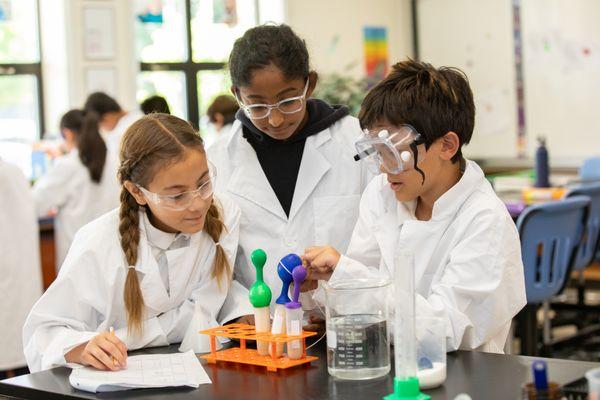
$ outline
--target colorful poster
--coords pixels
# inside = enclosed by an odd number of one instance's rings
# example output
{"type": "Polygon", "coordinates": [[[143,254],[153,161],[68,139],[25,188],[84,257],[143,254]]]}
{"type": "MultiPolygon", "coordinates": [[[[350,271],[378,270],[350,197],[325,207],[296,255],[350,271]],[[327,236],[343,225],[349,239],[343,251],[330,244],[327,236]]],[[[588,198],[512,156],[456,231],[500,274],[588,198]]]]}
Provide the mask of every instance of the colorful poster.
{"type": "Polygon", "coordinates": [[[365,61],[366,75],[369,86],[373,85],[385,77],[388,71],[389,63],[388,47],[387,28],[383,27],[363,27],[364,41],[365,61]]]}
{"type": "Polygon", "coordinates": [[[146,23],[161,24],[164,22],[163,17],[163,7],[162,0],[147,0],[144,5],[138,3],[138,8],[140,8],[137,13],[137,17],[142,23],[146,23]]]}

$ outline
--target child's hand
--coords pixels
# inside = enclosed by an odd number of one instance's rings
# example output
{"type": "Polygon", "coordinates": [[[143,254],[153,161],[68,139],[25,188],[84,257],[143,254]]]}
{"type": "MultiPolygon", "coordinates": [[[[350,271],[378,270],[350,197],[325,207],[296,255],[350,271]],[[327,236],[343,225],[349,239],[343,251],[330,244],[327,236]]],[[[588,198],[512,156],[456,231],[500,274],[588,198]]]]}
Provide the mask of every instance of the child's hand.
{"type": "Polygon", "coordinates": [[[236,320],[232,321],[235,323],[246,324],[251,325],[255,325],[254,315],[250,314],[251,315],[245,315],[240,317],[236,320]]]}
{"type": "Polygon", "coordinates": [[[66,361],[77,363],[84,365],[88,365],[100,370],[111,370],[115,371],[126,367],[127,349],[124,343],[114,335],[107,332],[104,332],[99,334],[86,343],[84,343],[70,350],[65,356],[66,361]]]}
{"type": "Polygon", "coordinates": [[[309,331],[318,332],[316,333],[321,334],[325,333],[326,326],[325,324],[325,320],[321,317],[313,315],[311,315],[308,320],[308,324],[303,327],[304,330],[309,331]]]}
{"type": "Polygon", "coordinates": [[[340,254],[337,250],[330,246],[316,246],[314,247],[310,247],[306,249],[302,259],[306,264],[307,272],[308,272],[306,280],[328,280],[333,272],[340,259],[340,254]]]}

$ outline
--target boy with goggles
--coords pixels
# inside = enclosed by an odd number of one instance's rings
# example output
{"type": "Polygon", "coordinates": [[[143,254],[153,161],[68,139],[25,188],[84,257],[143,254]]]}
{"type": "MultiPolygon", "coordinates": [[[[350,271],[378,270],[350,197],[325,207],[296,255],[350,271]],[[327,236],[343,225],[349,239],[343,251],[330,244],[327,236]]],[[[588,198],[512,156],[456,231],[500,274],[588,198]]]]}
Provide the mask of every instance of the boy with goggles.
{"type": "MultiPolygon", "coordinates": [[[[307,247],[304,257],[314,289],[316,280],[328,280],[333,284],[342,280],[375,277],[394,278],[397,268],[410,268],[409,264],[396,266],[396,256],[399,249],[413,252],[417,316],[435,316],[445,319],[447,350],[474,349],[491,352],[503,352],[512,319],[526,303],[523,268],[517,230],[503,203],[496,195],[478,165],[462,156],[461,147],[469,142],[473,131],[475,110],[472,94],[465,75],[456,69],[443,67],[438,69],[426,63],[409,60],[394,65],[389,75],[369,92],[363,101],[359,117],[362,128],[366,128],[365,134],[356,144],[356,160],[369,163],[381,172],[367,187],[361,199],[359,217],[346,253],[342,255],[332,246],[307,247]]],[[[313,298],[320,300],[323,293],[319,287],[313,298]]]]}

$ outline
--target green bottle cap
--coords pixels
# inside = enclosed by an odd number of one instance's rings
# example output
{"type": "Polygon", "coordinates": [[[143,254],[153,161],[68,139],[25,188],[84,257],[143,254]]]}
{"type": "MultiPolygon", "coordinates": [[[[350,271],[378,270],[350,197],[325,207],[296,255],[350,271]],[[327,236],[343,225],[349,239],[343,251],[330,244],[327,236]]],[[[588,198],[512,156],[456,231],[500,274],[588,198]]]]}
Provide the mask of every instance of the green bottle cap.
{"type": "Polygon", "coordinates": [[[263,279],[263,268],[267,259],[266,253],[261,249],[255,249],[251,255],[251,260],[256,270],[256,274],[257,278],[255,283],[251,287],[249,293],[249,299],[254,308],[267,307],[270,305],[272,295],[270,289],[263,279]]]}

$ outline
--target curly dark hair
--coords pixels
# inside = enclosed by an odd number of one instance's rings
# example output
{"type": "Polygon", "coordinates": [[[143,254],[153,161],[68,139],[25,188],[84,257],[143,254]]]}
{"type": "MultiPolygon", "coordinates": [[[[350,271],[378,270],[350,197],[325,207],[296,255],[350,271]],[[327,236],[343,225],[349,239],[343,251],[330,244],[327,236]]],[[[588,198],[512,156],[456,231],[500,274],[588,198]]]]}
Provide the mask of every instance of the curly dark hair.
{"type": "Polygon", "coordinates": [[[232,82],[235,87],[247,86],[251,84],[252,73],[269,65],[273,64],[281,70],[286,78],[291,79],[309,77],[309,54],[304,40],[297,36],[289,26],[284,24],[279,25],[267,24],[248,29],[243,36],[236,40],[229,58],[229,68],[232,82]]]}

